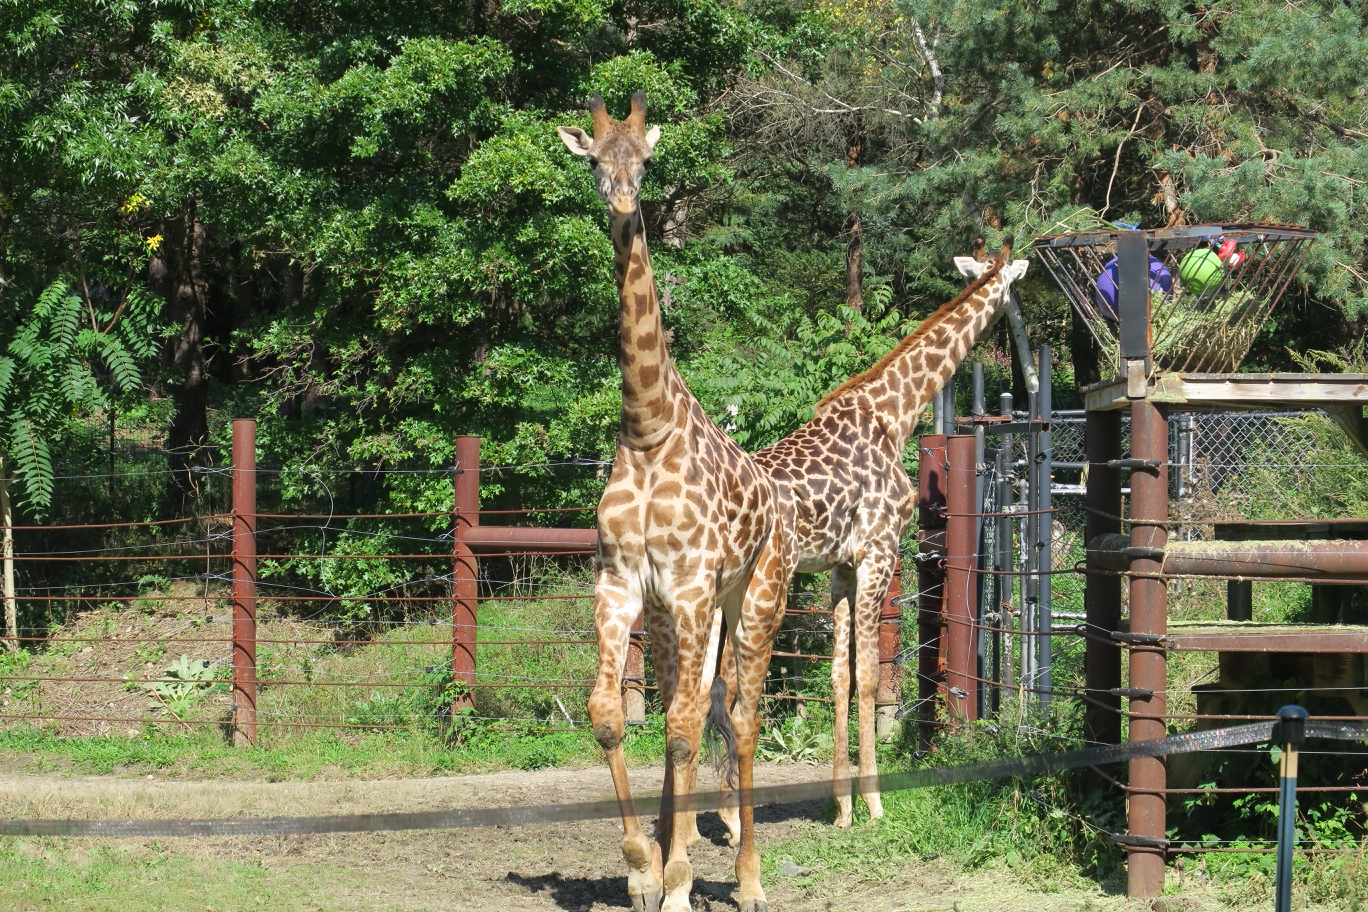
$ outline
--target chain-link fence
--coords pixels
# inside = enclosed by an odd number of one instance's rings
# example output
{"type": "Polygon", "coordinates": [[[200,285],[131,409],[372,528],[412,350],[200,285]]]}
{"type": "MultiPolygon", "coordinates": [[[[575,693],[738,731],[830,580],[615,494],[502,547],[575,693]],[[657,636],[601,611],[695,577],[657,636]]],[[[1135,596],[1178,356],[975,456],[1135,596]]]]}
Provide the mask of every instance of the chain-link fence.
{"type": "MultiPolygon", "coordinates": [[[[1271,412],[1192,412],[1171,414],[1169,458],[1171,536],[1187,539],[1211,539],[1217,523],[1368,517],[1368,461],[1324,410],[1271,412]]],[[[1039,540],[1032,542],[1026,513],[1030,435],[1017,433],[1011,440],[1010,458],[995,460],[990,442],[990,462],[985,465],[984,513],[1013,512],[1011,519],[985,523],[982,539],[984,569],[995,571],[985,593],[985,612],[992,623],[1027,632],[1041,630],[1037,600],[1026,580],[1034,576],[1027,549],[1041,550],[1039,540]]],[[[1053,463],[1049,587],[1053,628],[1071,627],[1084,618],[1084,577],[1071,571],[1085,559],[1086,488],[1085,414],[1081,411],[1058,411],[1052,414],[1050,452],[1053,463]]],[[[984,676],[1030,688],[1038,684],[1043,670],[1037,657],[1038,643],[1028,635],[981,644],[984,676]]],[[[1069,687],[1072,678],[1081,678],[1081,644],[1055,637],[1052,673],[1054,689],[1069,687]]],[[[1122,452],[1129,452],[1129,417],[1122,416],[1122,452]]],[[[1122,487],[1123,500],[1128,500],[1129,487],[1122,487]]]]}

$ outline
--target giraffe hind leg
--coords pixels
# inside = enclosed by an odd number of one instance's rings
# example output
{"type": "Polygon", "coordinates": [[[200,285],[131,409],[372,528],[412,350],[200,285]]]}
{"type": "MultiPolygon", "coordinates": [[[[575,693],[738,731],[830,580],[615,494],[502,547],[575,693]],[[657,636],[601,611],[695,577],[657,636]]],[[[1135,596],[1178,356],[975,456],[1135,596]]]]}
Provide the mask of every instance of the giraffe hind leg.
{"type": "Polygon", "coordinates": [[[852,626],[854,641],[858,711],[859,772],[862,783],[862,797],[872,820],[883,817],[881,797],[877,787],[877,766],[875,740],[875,703],[878,680],[878,637],[880,612],[892,575],[896,548],[884,549],[866,559],[859,569],[859,585],[852,626]]]}
{"type": "Polygon", "coordinates": [[[838,565],[833,571],[831,584],[833,612],[833,645],[832,680],[834,715],[833,738],[833,787],[837,812],[834,824],[839,828],[850,828],[853,818],[853,802],[850,789],[849,723],[852,653],[852,626],[857,587],[854,568],[838,565]]]}

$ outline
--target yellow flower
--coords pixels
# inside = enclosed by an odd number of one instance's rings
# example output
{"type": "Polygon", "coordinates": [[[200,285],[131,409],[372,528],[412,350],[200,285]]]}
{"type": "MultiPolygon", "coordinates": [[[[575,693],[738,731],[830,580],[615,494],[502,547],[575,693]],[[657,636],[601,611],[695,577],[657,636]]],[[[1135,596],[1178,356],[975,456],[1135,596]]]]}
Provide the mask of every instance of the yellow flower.
{"type": "Polygon", "coordinates": [[[129,215],[138,210],[145,207],[149,201],[139,193],[135,193],[120,206],[120,212],[125,215],[129,215]]]}
{"type": "Polygon", "coordinates": [[[158,250],[163,239],[163,235],[159,234],[145,239],[145,246],[148,252],[154,252],[158,250]]]}

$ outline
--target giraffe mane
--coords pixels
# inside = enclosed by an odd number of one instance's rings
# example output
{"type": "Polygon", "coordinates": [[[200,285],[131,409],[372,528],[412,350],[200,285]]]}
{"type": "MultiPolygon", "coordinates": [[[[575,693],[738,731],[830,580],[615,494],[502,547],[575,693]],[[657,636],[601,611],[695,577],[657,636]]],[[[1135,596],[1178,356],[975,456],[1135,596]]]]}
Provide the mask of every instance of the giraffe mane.
{"type": "Polygon", "coordinates": [[[1007,261],[999,257],[982,275],[972,281],[954,298],[939,308],[869,369],[848,379],[821,399],[814,408],[815,414],[835,399],[847,392],[877,378],[889,364],[919,342],[931,330],[942,323],[957,307],[977,292],[1000,272],[1007,261]]]}

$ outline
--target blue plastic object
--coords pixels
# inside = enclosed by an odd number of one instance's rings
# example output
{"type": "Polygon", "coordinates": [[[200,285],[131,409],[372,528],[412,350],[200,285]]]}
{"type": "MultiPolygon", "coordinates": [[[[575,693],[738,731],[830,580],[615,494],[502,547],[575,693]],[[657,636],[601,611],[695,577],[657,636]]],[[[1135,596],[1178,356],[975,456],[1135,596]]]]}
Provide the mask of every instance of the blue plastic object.
{"type": "MultiPolygon", "coordinates": [[[[1096,301],[1098,309],[1102,316],[1113,322],[1118,321],[1117,298],[1118,276],[1118,259],[1114,257],[1106,263],[1096,280],[1096,301]]],[[[1161,261],[1151,255],[1149,259],[1149,287],[1151,292],[1171,293],[1173,286],[1172,275],[1161,261]]]]}

